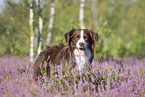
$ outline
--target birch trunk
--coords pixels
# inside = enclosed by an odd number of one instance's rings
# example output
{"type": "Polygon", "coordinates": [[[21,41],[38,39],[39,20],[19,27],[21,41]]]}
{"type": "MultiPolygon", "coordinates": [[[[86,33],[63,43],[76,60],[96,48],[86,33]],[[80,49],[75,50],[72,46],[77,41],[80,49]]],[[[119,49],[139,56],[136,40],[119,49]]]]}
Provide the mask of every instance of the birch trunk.
{"type": "Polygon", "coordinates": [[[30,62],[33,63],[33,61],[34,59],[33,60],[34,54],[34,37],[33,24],[34,20],[33,17],[34,15],[33,14],[34,0],[31,0],[30,7],[30,19],[29,23],[30,27],[30,62]]]}
{"type": "Polygon", "coordinates": [[[85,0],[81,0],[80,8],[80,12],[79,16],[81,29],[84,29],[85,28],[84,21],[83,22],[84,18],[84,10],[85,4],[85,0]]]}
{"type": "Polygon", "coordinates": [[[46,45],[48,46],[50,44],[52,33],[53,24],[54,20],[55,9],[55,5],[53,1],[51,4],[51,6],[50,13],[51,11],[50,15],[50,19],[48,27],[48,33],[46,41],[46,45]]]}
{"type": "Polygon", "coordinates": [[[98,0],[93,0],[91,9],[92,9],[93,14],[93,18],[95,27],[98,27],[98,11],[97,7],[98,3],[98,0]]]}
{"type": "Polygon", "coordinates": [[[41,11],[40,4],[40,0],[36,0],[37,9],[39,18],[39,24],[38,31],[39,35],[38,38],[38,47],[37,54],[40,54],[42,45],[42,33],[43,23],[41,11]]]}

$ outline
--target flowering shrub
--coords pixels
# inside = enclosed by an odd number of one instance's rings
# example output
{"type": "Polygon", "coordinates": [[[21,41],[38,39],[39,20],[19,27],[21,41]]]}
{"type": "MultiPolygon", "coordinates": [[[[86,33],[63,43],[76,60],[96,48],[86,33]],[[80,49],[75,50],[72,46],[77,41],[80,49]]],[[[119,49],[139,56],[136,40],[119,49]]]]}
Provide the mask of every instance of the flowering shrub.
{"type": "Polygon", "coordinates": [[[133,58],[126,58],[122,59],[122,63],[113,61],[110,59],[109,61],[97,62],[93,61],[93,62],[90,66],[86,66],[83,71],[79,72],[76,68],[72,69],[68,68],[70,64],[62,64],[59,66],[54,67],[54,66],[50,67],[52,68],[51,78],[47,78],[45,73],[44,71],[46,70],[42,70],[44,77],[36,83],[33,82],[32,77],[32,64],[29,63],[29,57],[26,56],[22,58],[15,57],[9,56],[5,56],[1,58],[0,59],[0,93],[1,97],[29,97],[33,96],[40,97],[51,97],[56,96],[54,97],[67,96],[75,96],[90,97],[88,96],[95,97],[97,96],[102,97],[144,97],[145,95],[145,59],[141,59],[141,60],[133,58]]]}

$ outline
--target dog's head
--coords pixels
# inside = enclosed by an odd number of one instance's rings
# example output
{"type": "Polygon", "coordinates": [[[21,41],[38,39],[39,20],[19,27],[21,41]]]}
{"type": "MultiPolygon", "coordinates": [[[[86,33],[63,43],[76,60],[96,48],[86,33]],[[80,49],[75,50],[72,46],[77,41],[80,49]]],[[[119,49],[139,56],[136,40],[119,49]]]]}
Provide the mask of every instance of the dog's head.
{"type": "Polygon", "coordinates": [[[80,55],[83,54],[83,53],[85,50],[87,48],[91,50],[93,50],[95,46],[95,44],[98,40],[98,36],[99,38],[98,34],[93,31],[89,29],[73,29],[75,28],[71,29],[70,31],[65,34],[65,39],[69,46],[73,49],[78,49],[78,50],[80,53],[80,55]]]}

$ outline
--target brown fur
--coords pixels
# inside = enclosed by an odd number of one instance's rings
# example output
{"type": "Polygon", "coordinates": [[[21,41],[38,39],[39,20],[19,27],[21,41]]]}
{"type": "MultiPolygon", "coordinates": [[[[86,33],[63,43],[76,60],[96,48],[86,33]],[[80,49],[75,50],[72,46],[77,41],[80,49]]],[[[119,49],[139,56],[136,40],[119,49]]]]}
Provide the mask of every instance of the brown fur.
{"type": "Polygon", "coordinates": [[[47,49],[41,52],[38,56],[33,66],[33,79],[36,80],[37,80],[38,75],[40,77],[42,76],[41,71],[39,65],[45,61],[47,61],[47,68],[46,66],[47,76],[51,77],[50,76],[50,69],[49,62],[51,61],[52,64],[59,65],[61,59],[62,60],[68,60],[71,58],[67,56],[70,55],[71,55],[70,47],[68,46],[66,46],[61,43],[62,44],[60,44],[56,46],[51,47],[47,47],[47,49]]]}

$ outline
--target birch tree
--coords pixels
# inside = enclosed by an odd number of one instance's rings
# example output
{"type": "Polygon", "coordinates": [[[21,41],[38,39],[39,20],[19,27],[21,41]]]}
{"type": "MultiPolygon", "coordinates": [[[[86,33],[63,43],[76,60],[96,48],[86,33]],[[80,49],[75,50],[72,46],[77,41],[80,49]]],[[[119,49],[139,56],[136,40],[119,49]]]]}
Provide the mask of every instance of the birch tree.
{"type": "Polygon", "coordinates": [[[55,2],[51,2],[51,6],[50,10],[51,14],[50,12],[50,18],[48,28],[48,32],[46,41],[46,45],[49,45],[51,40],[52,32],[53,24],[54,20],[55,8],[55,2]]]}
{"type": "Polygon", "coordinates": [[[43,23],[41,11],[40,4],[40,0],[36,0],[37,9],[38,13],[39,21],[38,34],[39,32],[38,41],[38,48],[37,53],[38,55],[41,51],[42,43],[42,33],[43,23]]]}
{"type": "Polygon", "coordinates": [[[29,23],[30,27],[30,62],[33,63],[33,61],[34,59],[33,60],[34,54],[34,33],[33,26],[34,18],[33,20],[34,15],[33,11],[34,5],[34,0],[31,0],[30,7],[30,19],[29,23]]]}
{"type": "Polygon", "coordinates": [[[84,29],[85,28],[84,21],[83,22],[84,18],[84,10],[85,4],[85,0],[81,0],[80,9],[79,17],[81,29],[84,29]]]}

